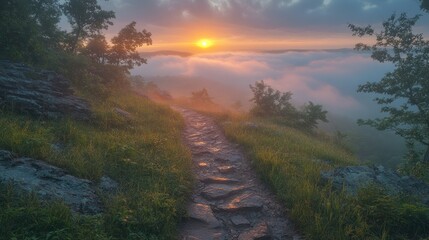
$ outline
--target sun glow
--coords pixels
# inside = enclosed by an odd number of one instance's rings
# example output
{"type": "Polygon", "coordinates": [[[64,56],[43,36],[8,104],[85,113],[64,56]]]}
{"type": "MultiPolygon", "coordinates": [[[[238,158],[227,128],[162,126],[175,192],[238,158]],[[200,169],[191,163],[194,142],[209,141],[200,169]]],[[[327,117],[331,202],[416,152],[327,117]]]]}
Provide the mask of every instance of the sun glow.
{"type": "Polygon", "coordinates": [[[208,48],[212,46],[213,46],[213,41],[208,39],[201,39],[197,42],[197,46],[201,48],[208,48]]]}

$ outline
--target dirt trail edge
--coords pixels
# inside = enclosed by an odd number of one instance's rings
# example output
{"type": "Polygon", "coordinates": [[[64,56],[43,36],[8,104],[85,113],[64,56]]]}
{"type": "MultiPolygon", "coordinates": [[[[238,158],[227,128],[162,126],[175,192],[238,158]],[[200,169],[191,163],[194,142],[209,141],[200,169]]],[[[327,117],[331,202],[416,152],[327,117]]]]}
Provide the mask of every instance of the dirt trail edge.
{"type": "Polygon", "coordinates": [[[211,118],[187,109],[175,107],[173,108],[182,114],[186,123],[186,127],[184,131],[184,138],[191,151],[194,164],[194,173],[198,180],[187,208],[188,217],[180,226],[180,239],[186,240],[235,239],[241,240],[262,239],[291,239],[296,240],[301,238],[294,230],[282,206],[276,202],[274,195],[259,181],[248,160],[235,144],[230,143],[211,118]]]}

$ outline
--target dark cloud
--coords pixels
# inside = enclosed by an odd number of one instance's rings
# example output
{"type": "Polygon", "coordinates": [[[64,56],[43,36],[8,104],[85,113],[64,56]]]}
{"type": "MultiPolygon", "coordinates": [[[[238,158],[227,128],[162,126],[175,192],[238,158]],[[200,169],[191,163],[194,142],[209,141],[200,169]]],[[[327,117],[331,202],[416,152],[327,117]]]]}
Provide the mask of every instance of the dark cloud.
{"type": "Polygon", "coordinates": [[[347,23],[368,24],[380,23],[384,19],[394,12],[406,12],[412,15],[421,13],[418,0],[144,0],[111,0],[100,3],[105,7],[115,10],[119,22],[127,22],[135,20],[144,24],[171,28],[191,26],[196,23],[203,23],[216,25],[223,24],[252,28],[270,29],[274,28],[287,29],[298,29],[305,26],[307,30],[317,30],[321,28],[325,30],[334,30],[343,29],[347,23]]]}

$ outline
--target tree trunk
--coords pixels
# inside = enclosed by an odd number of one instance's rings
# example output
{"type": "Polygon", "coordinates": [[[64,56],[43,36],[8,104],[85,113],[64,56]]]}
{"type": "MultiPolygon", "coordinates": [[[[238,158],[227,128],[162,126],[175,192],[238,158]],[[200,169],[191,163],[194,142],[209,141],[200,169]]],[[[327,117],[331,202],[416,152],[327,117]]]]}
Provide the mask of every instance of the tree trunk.
{"type": "Polygon", "coordinates": [[[424,156],[423,161],[425,163],[429,163],[429,146],[428,144],[426,152],[424,156]]]}

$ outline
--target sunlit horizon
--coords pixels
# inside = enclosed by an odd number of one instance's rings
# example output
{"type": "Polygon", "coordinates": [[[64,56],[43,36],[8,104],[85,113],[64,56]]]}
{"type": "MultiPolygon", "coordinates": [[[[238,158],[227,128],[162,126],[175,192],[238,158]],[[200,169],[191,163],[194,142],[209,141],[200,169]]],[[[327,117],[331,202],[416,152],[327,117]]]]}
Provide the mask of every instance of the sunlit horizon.
{"type": "Polygon", "coordinates": [[[155,37],[153,46],[145,46],[138,49],[141,52],[173,51],[194,53],[209,52],[224,52],[247,51],[269,51],[292,50],[317,50],[354,48],[356,43],[356,39],[351,37],[344,37],[313,39],[291,39],[287,40],[275,39],[270,40],[266,39],[256,40],[250,40],[246,41],[240,38],[234,39],[208,39],[204,38],[197,41],[183,41],[173,42],[163,41],[157,42],[155,37]]]}

